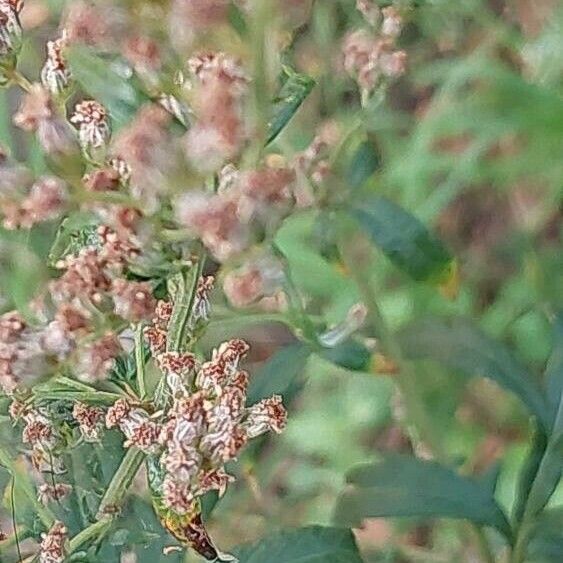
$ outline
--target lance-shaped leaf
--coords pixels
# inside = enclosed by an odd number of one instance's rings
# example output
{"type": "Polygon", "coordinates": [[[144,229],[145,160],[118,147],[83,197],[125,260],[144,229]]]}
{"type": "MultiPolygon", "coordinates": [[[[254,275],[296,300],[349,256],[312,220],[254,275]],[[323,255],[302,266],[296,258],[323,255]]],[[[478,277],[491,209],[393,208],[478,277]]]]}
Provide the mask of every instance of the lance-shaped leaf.
{"type": "Polygon", "coordinates": [[[361,205],[354,208],[351,212],[363,229],[390,260],[414,279],[418,281],[428,281],[446,285],[455,271],[455,262],[441,241],[435,236],[413,215],[389,199],[382,197],[372,197],[361,205]]]}
{"type": "Polygon", "coordinates": [[[266,537],[256,543],[239,547],[234,550],[234,554],[240,563],[363,563],[353,535],[349,529],[313,526],[280,532],[266,537]]]}
{"type": "Polygon", "coordinates": [[[82,46],[73,46],[65,53],[71,69],[72,75],[84,91],[105,106],[111,115],[114,125],[118,128],[129,122],[137,110],[148,98],[136,86],[127,73],[125,67],[121,68],[118,60],[107,60],[97,55],[89,48],[82,46]]]}
{"type": "Polygon", "coordinates": [[[481,376],[491,379],[504,388],[516,394],[538,420],[545,432],[550,426],[550,416],[546,401],[536,380],[520,362],[516,360],[505,345],[488,336],[469,320],[461,318],[452,319],[429,319],[414,323],[402,331],[398,336],[405,357],[412,359],[429,359],[434,360],[452,369],[458,370],[468,376],[481,376]]]}
{"type": "Polygon", "coordinates": [[[288,67],[284,67],[282,79],[282,85],[279,93],[273,104],[272,114],[272,118],[268,126],[268,131],[267,144],[272,143],[288,123],[308,96],[315,85],[315,81],[307,75],[296,73],[288,67]]]}
{"type": "Polygon", "coordinates": [[[381,157],[374,144],[368,141],[363,141],[356,150],[347,169],[346,176],[347,185],[354,190],[360,189],[364,184],[381,166],[381,157]]]}
{"type": "Polygon", "coordinates": [[[360,465],[352,469],[347,476],[348,486],[338,499],[335,514],[335,523],[351,526],[358,526],[364,518],[377,517],[439,517],[469,520],[478,523],[494,527],[507,536],[510,536],[510,527],[503,513],[496,503],[493,495],[494,481],[485,482],[461,476],[451,469],[434,462],[424,461],[410,456],[398,454],[388,454],[378,462],[360,465]]]}

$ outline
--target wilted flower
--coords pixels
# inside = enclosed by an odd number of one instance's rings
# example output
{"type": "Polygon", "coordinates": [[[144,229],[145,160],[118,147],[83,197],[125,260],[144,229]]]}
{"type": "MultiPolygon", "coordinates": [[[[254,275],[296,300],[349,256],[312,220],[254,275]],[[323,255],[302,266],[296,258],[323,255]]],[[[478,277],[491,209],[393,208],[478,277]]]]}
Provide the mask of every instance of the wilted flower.
{"type": "Polygon", "coordinates": [[[86,154],[91,155],[93,149],[98,149],[106,147],[109,141],[111,133],[109,118],[105,108],[98,102],[94,100],[85,100],[76,105],[74,113],[70,118],[70,122],[78,127],[79,137],[80,143],[86,154]]]}
{"type": "Polygon", "coordinates": [[[80,431],[85,441],[90,442],[98,442],[100,439],[100,434],[103,428],[104,413],[102,409],[77,402],[73,408],[73,417],[78,422],[80,431]]]}
{"type": "Polygon", "coordinates": [[[38,493],[38,501],[45,505],[52,501],[60,502],[63,498],[69,495],[72,490],[72,486],[68,484],[62,483],[48,484],[50,483],[45,483],[39,486],[38,493]]]}
{"type": "Polygon", "coordinates": [[[67,530],[63,522],[57,521],[46,534],[42,534],[42,540],[40,546],[39,559],[40,563],[63,563],[66,556],[65,544],[67,540],[67,530]]]}
{"type": "Polygon", "coordinates": [[[71,78],[71,73],[63,54],[63,50],[67,44],[67,34],[63,31],[61,37],[47,42],[47,57],[41,72],[41,79],[43,86],[53,94],[57,95],[64,91],[68,86],[71,78]]]}
{"type": "Polygon", "coordinates": [[[13,56],[17,54],[21,46],[22,30],[19,18],[19,3],[9,0],[0,0],[0,61],[5,63],[13,56]]]}

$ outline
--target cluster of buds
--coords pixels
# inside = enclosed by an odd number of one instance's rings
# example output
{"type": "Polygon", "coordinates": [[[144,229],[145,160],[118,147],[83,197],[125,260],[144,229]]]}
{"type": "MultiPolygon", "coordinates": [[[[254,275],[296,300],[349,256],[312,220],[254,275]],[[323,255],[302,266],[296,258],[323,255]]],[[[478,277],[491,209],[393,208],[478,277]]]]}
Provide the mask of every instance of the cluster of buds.
{"type": "Polygon", "coordinates": [[[346,36],[343,47],[343,65],[346,72],[355,78],[363,92],[369,94],[380,84],[383,78],[395,78],[403,74],[406,69],[407,55],[405,51],[396,48],[396,43],[402,29],[403,23],[403,18],[394,6],[389,6],[381,10],[381,19],[377,7],[372,6],[368,0],[358,0],[358,7],[366,17],[369,22],[379,26],[377,30],[360,29],[346,36]]]}
{"type": "Polygon", "coordinates": [[[44,483],[38,487],[38,501],[45,505],[51,502],[59,502],[70,494],[72,490],[72,486],[64,483],[44,483]]]}
{"type": "Polygon", "coordinates": [[[198,236],[217,260],[225,261],[247,249],[253,241],[252,236],[258,229],[270,230],[287,214],[294,202],[295,173],[293,169],[283,166],[266,166],[254,170],[238,172],[233,166],[224,167],[220,175],[220,184],[218,193],[212,195],[205,192],[192,191],[183,195],[175,201],[176,214],[179,222],[198,236]]]}

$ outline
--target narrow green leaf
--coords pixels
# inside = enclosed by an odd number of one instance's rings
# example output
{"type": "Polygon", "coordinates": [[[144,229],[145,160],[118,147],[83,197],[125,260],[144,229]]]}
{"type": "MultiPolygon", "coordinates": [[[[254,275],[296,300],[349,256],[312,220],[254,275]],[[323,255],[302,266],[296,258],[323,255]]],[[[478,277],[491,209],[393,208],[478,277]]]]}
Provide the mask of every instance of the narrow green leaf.
{"type": "Polygon", "coordinates": [[[273,102],[272,117],[268,127],[269,130],[266,144],[273,142],[289,122],[294,115],[308,96],[315,85],[315,81],[307,75],[296,73],[288,67],[284,67],[284,74],[282,78],[282,86],[277,97],[273,102]]]}
{"type": "Polygon", "coordinates": [[[338,499],[335,514],[335,520],[338,524],[356,526],[365,518],[386,517],[439,517],[470,520],[477,523],[494,527],[508,537],[510,533],[510,527],[503,513],[496,503],[490,485],[473,479],[461,476],[451,469],[434,462],[424,461],[410,456],[398,454],[387,454],[380,462],[360,465],[350,471],[347,476],[348,486],[338,499]]]}
{"type": "Polygon", "coordinates": [[[280,350],[271,357],[252,378],[248,392],[248,404],[253,404],[274,394],[279,394],[289,400],[299,385],[298,381],[304,370],[311,351],[309,347],[302,343],[294,343],[280,350]]]}
{"type": "Polygon", "coordinates": [[[487,377],[506,389],[516,394],[538,420],[545,432],[550,426],[550,417],[546,401],[532,374],[518,361],[514,358],[505,345],[489,337],[470,321],[462,318],[444,319],[437,318],[416,322],[399,333],[398,338],[404,354],[409,359],[432,359],[452,369],[458,370],[467,376],[478,376],[487,377]]]}
{"type": "Polygon", "coordinates": [[[254,544],[241,546],[234,550],[234,554],[240,563],[363,563],[353,535],[350,530],[346,529],[314,526],[279,532],[266,537],[254,544]]]}
{"type": "Polygon", "coordinates": [[[539,563],[560,563],[563,559],[563,535],[561,531],[563,528],[563,507],[558,507],[544,511],[537,521],[534,535],[529,545],[527,561],[535,561],[539,563]]]}
{"type": "Polygon", "coordinates": [[[79,45],[68,48],[66,55],[73,76],[87,94],[93,97],[107,108],[117,129],[130,121],[137,110],[148,99],[123,72],[118,71],[119,61],[105,59],[94,53],[92,49],[79,45]]]}
{"type": "Polygon", "coordinates": [[[353,209],[352,214],[373,241],[391,261],[417,281],[427,281],[445,283],[451,276],[454,269],[454,260],[440,240],[428,231],[426,227],[415,217],[398,205],[384,197],[373,197],[367,201],[360,207],[353,209]]]}

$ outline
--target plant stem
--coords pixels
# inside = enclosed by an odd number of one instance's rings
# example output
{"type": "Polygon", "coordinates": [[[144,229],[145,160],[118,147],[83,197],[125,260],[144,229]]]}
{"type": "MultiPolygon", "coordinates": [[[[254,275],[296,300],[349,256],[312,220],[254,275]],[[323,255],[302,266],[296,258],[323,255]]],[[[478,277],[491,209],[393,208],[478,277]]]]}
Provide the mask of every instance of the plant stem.
{"type": "Polygon", "coordinates": [[[112,523],[113,517],[107,516],[102,519],[90,525],[80,532],[70,540],[68,554],[72,553],[91,540],[95,538],[102,537],[109,529],[112,523]]]}
{"type": "Polygon", "coordinates": [[[119,467],[113,477],[104,496],[101,501],[98,511],[98,520],[103,520],[110,514],[114,513],[116,508],[119,508],[127,491],[143,462],[145,458],[145,453],[135,448],[129,448],[125,455],[119,467]]]}
{"type": "Polygon", "coordinates": [[[167,345],[168,351],[181,352],[186,344],[190,318],[195,299],[197,287],[203,268],[205,259],[203,251],[194,257],[194,263],[186,270],[177,275],[178,286],[175,294],[173,298],[174,302],[172,314],[169,325],[167,345]]]}
{"type": "Polygon", "coordinates": [[[143,336],[143,324],[139,323],[135,330],[134,344],[135,348],[136,379],[137,381],[139,397],[143,401],[146,396],[146,386],[144,353],[143,336]]]}
{"type": "Polygon", "coordinates": [[[5,68],[3,71],[6,77],[10,79],[13,83],[19,86],[28,93],[31,88],[31,82],[22,74],[16,69],[5,68]]]}

